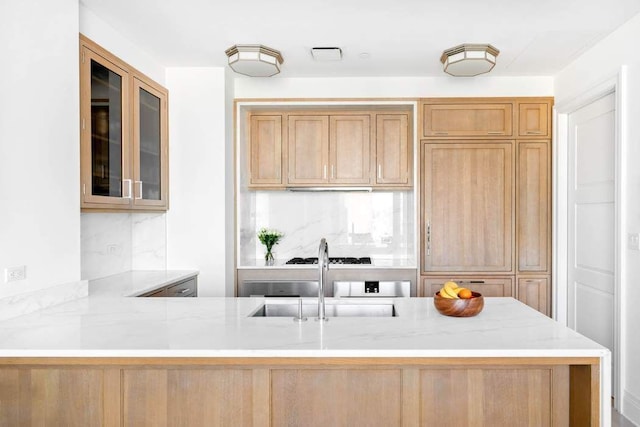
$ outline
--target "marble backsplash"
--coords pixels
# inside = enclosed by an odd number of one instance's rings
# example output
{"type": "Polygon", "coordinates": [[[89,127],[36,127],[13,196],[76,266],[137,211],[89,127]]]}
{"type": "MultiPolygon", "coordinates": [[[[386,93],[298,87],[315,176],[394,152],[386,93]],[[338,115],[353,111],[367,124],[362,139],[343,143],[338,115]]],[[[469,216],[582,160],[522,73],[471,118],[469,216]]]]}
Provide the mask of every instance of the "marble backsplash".
{"type": "Polygon", "coordinates": [[[86,280],[91,280],[135,269],[142,270],[161,270],[166,268],[166,215],[162,213],[82,213],[81,218],[81,279],[86,280]]]}
{"type": "Polygon", "coordinates": [[[328,240],[331,257],[346,256],[360,257],[369,256],[375,259],[397,259],[415,262],[416,233],[415,226],[414,191],[372,192],[317,192],[249,191],[241,193],[239,204],[239,266],[251,266],[263,259],[265,248],[257,238],[257,231],[263,227],[275,229],[286,235],[273,249],[277,264],[296,256],[307,257],[317,256],[319,240],[324,237],[328,240]]]}

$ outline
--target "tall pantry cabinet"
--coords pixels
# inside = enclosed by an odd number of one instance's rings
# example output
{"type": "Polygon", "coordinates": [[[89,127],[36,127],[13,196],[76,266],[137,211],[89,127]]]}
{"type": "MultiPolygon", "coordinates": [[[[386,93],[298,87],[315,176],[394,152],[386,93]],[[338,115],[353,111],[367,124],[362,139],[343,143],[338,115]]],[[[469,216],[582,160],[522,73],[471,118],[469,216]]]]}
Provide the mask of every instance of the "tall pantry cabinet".
{"type": "Polygon", "coordinates": [[[456,280],[464,286],[488,296],[512,296],[550,316],[551,205],[550,148],[552,98],[474,98],[421,99],[420,130],[421,141],[420,166],[421,251],[420,270],[423,296],[431,296],[448,280],[456,280]]]}

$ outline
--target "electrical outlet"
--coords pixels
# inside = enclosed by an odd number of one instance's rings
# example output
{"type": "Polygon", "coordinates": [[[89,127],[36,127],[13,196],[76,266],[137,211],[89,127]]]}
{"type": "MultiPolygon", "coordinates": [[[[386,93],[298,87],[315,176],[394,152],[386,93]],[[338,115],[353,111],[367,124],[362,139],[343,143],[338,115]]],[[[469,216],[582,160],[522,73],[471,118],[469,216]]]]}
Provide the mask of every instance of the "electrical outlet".
{"type": "Polygon", "coordinates": [[[109,255],[120,255],[122,251],[122,249],[121,245],[117,244],[108,244],[106,248],[106,253],[109,255]]]}
{"type": "Polygon", "coordinates": [[[22,280],[26,280],[26,267],[27,266],[24,265],[15,267],[5,268],[4,274],[5,278],[5,283],[22,280]]]}
{"type": "Polygon", "coordinates": [[[628,236],[628,249],[637,251],[640,250],[640,233],[629,233],[628,236]]]}

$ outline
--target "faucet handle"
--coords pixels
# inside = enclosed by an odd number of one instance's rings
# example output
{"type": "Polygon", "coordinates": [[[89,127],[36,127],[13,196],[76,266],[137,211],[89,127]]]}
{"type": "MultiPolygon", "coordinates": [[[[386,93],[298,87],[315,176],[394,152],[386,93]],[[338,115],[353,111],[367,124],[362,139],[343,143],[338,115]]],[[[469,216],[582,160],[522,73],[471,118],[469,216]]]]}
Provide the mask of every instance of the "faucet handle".
{"type": "Polygon", "coordinates": [[[307,321],[307,318],[302,316],[303,311],[302,310],[302,298],[300,297],[298,301],[298,311],[297,316],[293,318],[293,321],[298,322],[302,322],[307,321]]]}

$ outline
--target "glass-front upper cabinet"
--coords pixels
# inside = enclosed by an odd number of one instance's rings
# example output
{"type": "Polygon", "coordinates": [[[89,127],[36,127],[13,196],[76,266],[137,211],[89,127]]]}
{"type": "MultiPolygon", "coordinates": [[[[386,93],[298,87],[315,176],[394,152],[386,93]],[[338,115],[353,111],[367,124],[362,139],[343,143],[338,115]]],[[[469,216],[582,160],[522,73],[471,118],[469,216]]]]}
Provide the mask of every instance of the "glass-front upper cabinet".
{"type": "Polygon", "coordinates": [[[138,206],[166,206],[167,202],[167,125],[167,93],[159,87],[155,87],[134,77],[133,83],[134,93],[133,111],[134,125],[134,204],[138,206]]]}
{"type": "Polygon", "coordinates": [[[80,36],[80,65],[81,205],[82,211],[101,210],[168,210],[168,171],[167,90],[88,39],[80,36]]]}
{"type": "Polygon", "coordinates": [[[83,47],[81,69],[81,106],[81,130],[82,198],[83,205],[115,205],[126,208],[130,203],[130,192],[131,182],[126,162],[128,157],[126,151],[129,131],[128,98],[129,76],[127,72],[89,49],[83,47]]]}

